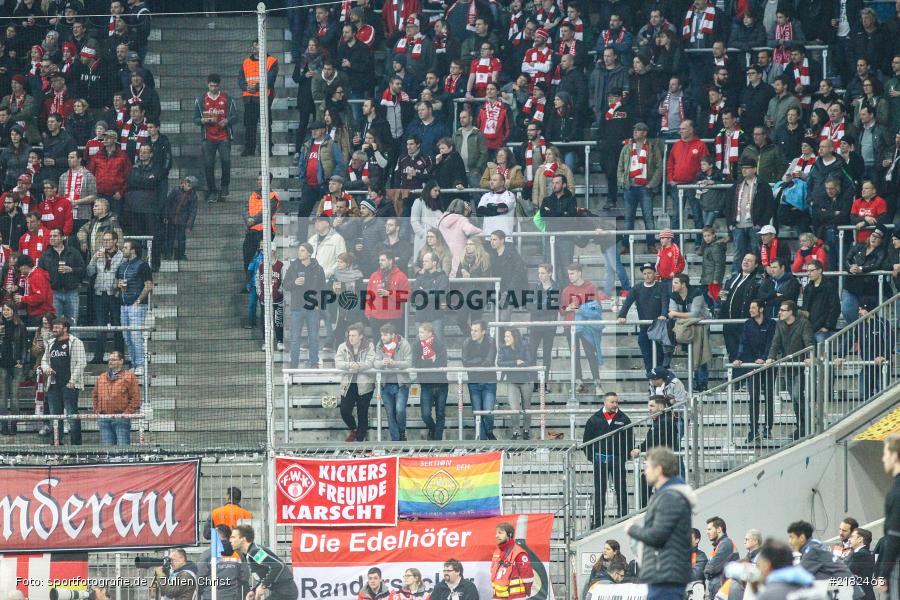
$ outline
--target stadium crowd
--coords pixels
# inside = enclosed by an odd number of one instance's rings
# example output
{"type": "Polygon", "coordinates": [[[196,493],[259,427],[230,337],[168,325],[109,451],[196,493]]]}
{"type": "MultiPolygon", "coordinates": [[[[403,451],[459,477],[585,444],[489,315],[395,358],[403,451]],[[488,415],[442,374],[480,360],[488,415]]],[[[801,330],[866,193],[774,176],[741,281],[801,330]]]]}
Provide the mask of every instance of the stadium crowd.
{"type": "MultiPolygon", "coordinates": [[[[281,234],[294,243],[289,262],[276,261],[271,289],[261,283],[262,183],[247,202],[244,265],[248,270],[248,329],[257,326],[258,300],[271,292],[276,306],[276,339],[290,367],[320,368],[320,332],[343,376],[340,407],[350,440],[365,440],[375,380],[372,368],[445,367],[448,354],[460,353],[464,367],[544,366],[549,379],[555,327],[486,329],[494,280],[499,280],[500,319],[518,310],[536,321],[601,319],[610,306],[622,324],[634,305],[639,319],[665,324],[639,327],[638,343],[646,372],[671,368],[672,352],[687,340],[693,345],[696,391],[707,389],[712,356],[705,317],[746,320],[724,326],[728,365],[745,370],[772,362],[828,337],[878,304],[878,277],[900,282],[900,235],[895,228],[900,135],[900,49],[893,46],[900,23],[900,10],[884,21],[859,2],[728,1],[723,10],[707,0],[660,2],[501,1],[359,0],[335,6],[300,6],[288,11],[299,127],[296,134],[298,228],[281,234]],[[625,231],[635,228],[639,208],[648,233],[637,240],[655,261],[640,265],[642,281],[632,285],[621,259],[628,246],[612,231],[622,206],[625,231]],[[574,193],[583,184],[597,197],[596,166],[585,165],[577,142],[596,143],[607,190],[602,208],[580,207],[574,193]],[[545,238],[538,266],[516,249],[515,230],[583,233],[556,238],[552,252],[545,238]],[[603,281],[591,282],[575,250],[591,243],[601,247],[605,265],[603,281]],[[488,301],[451,308],[451,295],[441,298],[433,290],[477,292],[488,301]],[[658,230],[653,209],[665,191],[673,213],[658,230]],[[679,185],[685,185],[685,221],[679,222],[679,185]],[[816,57],[821,47],[829,47],[828,73],[816,57]],[[455,325],[466,339],[457,343],[445,333],[455,325]],[[522,303],[509,300],[525,289],[535,295],[522,303]],[[703,230],[695,235],[677,233],[681,226],[703,230]],[[590,180],[578,185],[578,176],[593,168],[590,180]],[[832,272],[845,272],[841,291],[832,272]],[[358,303],[338,301],[348,294],[358,296],[358,303]],[[838,226],[856,226],[842,237],[838,226]]],[[[602,326],[576,325],[577,392],[601,394],[602,326]],[[592,374],[581,373],[584,356],[592,374]]],[[[239,70],[248,134],[243,153],[259,152],[254,133],[261,62],[256,45],[239,70]]],[[[422,416],[432,440],[442,436],[447,389],[443,376],[422,375],[422,416]]],[[[382,381],[392,439],[404,440],[409,379],[400,374],[382,381]]],[[[893,356],[895,335],[889,325],[876,319],[869,338],[850,352],[879,365],[893,356]]],[[[481,373],[468,378],[473,409],[490,410],[497,406],[497,376],[481,373]]],[[[537,388],[535,373],[507,373],[512,410],[525,409],[537,388]]],[[[767,437],[772,425],[772,387],[765,380],[752,387],[765,401],[766,424],[753,423],[748,440],[767,437]]],[[[522,413],[512,426],[511,437],[528,436],[527,417],[522,413]]],[[[270,83],[275,82],[279,63],[269,55],[265,69],[270,83]]],[[[860,390],[869,395],[882,387],[874,374],[860,390]]],[[[480,435],[493,438],[493,418],[485,416],[480,435]]],[[[806,434],[800,405],[794,438],[806,434]]],[[[268,200],[275,211],[283,205],[274,191],[268,200]]]]}

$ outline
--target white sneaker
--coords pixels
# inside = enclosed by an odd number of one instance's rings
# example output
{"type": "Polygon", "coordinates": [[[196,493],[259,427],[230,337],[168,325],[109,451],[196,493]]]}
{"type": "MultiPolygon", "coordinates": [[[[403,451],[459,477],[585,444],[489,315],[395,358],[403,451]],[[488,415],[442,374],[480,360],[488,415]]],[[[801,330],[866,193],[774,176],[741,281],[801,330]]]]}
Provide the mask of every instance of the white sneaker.
{"type": "Polygon", "coordinates": [[[261,351],[265,351],[266,349],[266,345],[264,344],[262,344],[261,349],[261,351]]]}
{"type": "Polygon", "coordinates": [[[284,350],[284,345],[282,342],[278,342],[277,345],[277,350],[282,351],[284,350]]]}
{"type": "Polygon", "coordinates": [[[143,376],[144,374],[144,368],[139,366],[140,367],[136,367],[133,371],[135,376],[143,376]]]}

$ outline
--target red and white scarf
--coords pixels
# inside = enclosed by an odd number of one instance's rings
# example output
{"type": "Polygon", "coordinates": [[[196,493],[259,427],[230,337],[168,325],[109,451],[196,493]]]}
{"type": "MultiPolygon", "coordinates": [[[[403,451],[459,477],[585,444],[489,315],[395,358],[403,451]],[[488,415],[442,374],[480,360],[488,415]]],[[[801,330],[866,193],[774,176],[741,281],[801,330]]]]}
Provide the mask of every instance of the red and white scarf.
{"type": "Polygon", "coordinates": [[[487,135],[493,135],[498,133],[498,129],[504,108],[502,102],[498,101],[492,102],[488,101],[484,103],[482,110],[483,110],[485,115],[483,133],[487,135]]]}
{"type": "Polygon", "coordinates": [[[60,70],[64,74],[68,74],[71,70],[75,60],[70,58],[69,60],[65,60],[62,64],[60,70]]]}
{"type": "Polygon", "coordinates": [[[349,23],[349,17],[351,9],[353,4],[352,0],[343,0],[341,4],[339,19],[339,22],[344,23],[349,23]]]}
{"type": "MultiPolygon", "coordinates": [[[[624,40],[625,28],[621,27],[614,41],[613,39],[612,41],[611,30],[608,29],[603,31],[602,35],[604,48],[608,46],[613,43],[621,44],[624,40]]],[[[574,43],[573,48],[574,50],[574,43]]]]}
{"type": "Polygon", "coordinates": [[[720,131],[715,138],[716,165],[720,168],[723,173],[731,174],[732,170],[731,166],[737,164],[739,157],[739,143],[742,132],[740,129],[736,129],[729,133],[724,130],[720,131]]]}
{"type": "Polygon", "coordinates": [[[829,139],[833,142],[839,142],[844,137],[845,131],[845,120],[843,120],[839,123],[835,125],[830,119],[823,127],[820,134],[820,142],[829,139]]]}
{"type": "Polygon", "coordinates": [[[615,114],[622,106],[621,101],[610,104],[608,110],[604,114],[605,121],[611,120],[615,118],[615,114]]]}
{"type": "MultiPolygon", "coordinates": [[[[794,40],[794,35],[792,23],[789,19],[784,25],[776,25],[775,30],[775,38],[776,42],[781,41],[785,41],[789,42],[794,40]]],[[[773,63],[785,65],[790,62],[790,51],[786,45],[779,45],[775,50],[773,54],[773,63]]]]}
{"type": "Polygon", "coordinates": [[[551,86],[558,86],[561,82],[561,65],[557,65],[554,70],[550,82],[551,86]]]}
{"type": "Polygon", "coordinates": [[[519,23],[520,19],[523,17],[523,13],[520,9],[519,13],[511,14],[508,26],[508,39],[510,40],[514,37],[520,32],[519,23]]]}
{"type": "Polygon", "coordinates": [[[422,360],[434,360],[436,357],[436,353],[434,349],[434,345],[436,338],[433,334],[432,336],[425,340],[420,340],[420,344],[422,352],[422,360]]]}
{"type": "Polygon", "coordinates": [[[563,40],[560,40],[557,52],[557,55],[562,56],[566,54],[576,56],[577,50],[577,45],[574,41],[568,44],[563,40]]]}
{"type": "Polygon", "coordinates": [[[421,33],[414,36],[408,36],[400,38],[394,50],[396,54],[406,54],[408,46],[411,46],[411,50],[410,54],[411,58],[417,60],[421,59],[422,53],[422,42],[425,40],[421,33]]]}
{"type": "Polygon", "coordinates": [[[534,97],[529,97],[525,104],[521,110],[522,114],[531,115],[531,122],[539,123],[543,123],[546,103],[546,98],[539,99],[534,97]]]}
{"type": "Polygon", "coordinates": [[[126,123],[123,124],[120,133],[119,140],[120,146],[123,151],[127,151],[129,138],[133,136],[136,138],[134,150],[135,154],[139,151],[142,145],[146,144],[149,139],[149,133],[147,129],[146,120],[139,125],[134,124],[130,118],[126,123]]]}
{"type": "Polygon", "coordinates": [[[480,58],[473,62],[471,69],[475,76],[474,85],[475,89],[483,90],[491,80],[491,76],[495,71],[499,71],[499,60],[494,58],[480,58]]]}
{"type": "Polygon", "coordinates": [[[349,181],[353,182],[357,181],[364,180],[369,177],[369,163],[370,162],[366,161],[361,171],[361,175],[358,176],[352,166],[348,165],[347,172],[349,181]]]}
{"type": "Polygon", "coordinates": [[[541,27],[546,27],[548,23],[551,23],[559,17],[559,10],[556,5],[552,5],[549,10],[545,10],[543,7],[538,9],[535,13],[535,18],[541,27]]]}
{"type": "Polygon", "coordinates": [[[648,183],[648,162],[649,146],[647,142],[640,144],[633,140],[629,140],[625,143],[631,144],[631,154],[629,166],[629,176],[637,186],[646,186],[648,183]]]}
{"type": "Polygon", "coordinates": [[[478,16],[476,3],[474,0],[469,3],[467,14],[467,20],[466,29],[473,32],[476,31],[475,24],[476,20],[478,16]]]}
{"type": "Polygon", "coordinates": [[[400,340],[399,336],[395,334],[388,343],[382,342],[382,352],[385,357],[393,359],[399,347],[400,340]]]}
{"type": "Polygon", "coordinates": [[[127,116],[126,109],[128,107],[123,107],[122,110],[118,110],[114,109],[115,111],[115,127],[121,128],[125,121],[127,116]]]}
{"type": "Polygon", "coordinates": [[[760,244],[760,263],[764,266],[769,266],[771,259],[775,258],[777,257],[778,243],[778,239],[774,238],[771,243],[771,247],[769,247],[765,244],[760,244]]]}
{"type": "MultiPolygon", "coordinates": [[[[792,71],[795,87],[799,85],[805,87],[809,86],[811,82],[810,78],[809,61],[805,56],[802,63],[799,67],[795,64],[792,65],[792,71]]],[[[807,109],[812,101],[809,95],[795,95],[800,103],[802,108],[807,109]]]]}
{"type": "Polygon", "coordinates": [[[558,168],[558,163],[545,163],[543,175],[548,178],[553,178],[557,174],[558,168]]]}
{"type": "Polygon", "coordinates": [[[791,166],[791,174],[794,175],[808,174],[816,160],[816,156],[814,154],[806,158],[802,155],[794,160],[791,166]]]}
{"type": "Polygon", "coordinates": [[[701,18],[699,27],[697,31],[693,31],[694,10],[692,8],[687,11],[683,22],[682,39],[686,41],[696,42],[704,39],[705,36],[713,33],[715,17],[715,5],[708,5],[705,9],[701,18]]]}
{"type": "Polygon", "coordinates": [[[447,48],[448,36],[445,34],[434,34],[432,41],[432,49],[435,54],[446,54],[447,48]]]}
{"type": "Polygon", "coordinates": [[[66,94],[67,88],[64,86],[62,90],[58,92],[53,92],[53,98],[51,102],[49,113],[61,113],[64,105],[66,101],[66,94]]]}
{"type": "MultiPolygon", "coordinates": [[[[662,105],[663,112],[661,116],[661,131],[669,131],[669,115],[671,95],[667,93],[662,105]]],[[[679,96],[677,99],[679,106],[679,111],[680,119],[683,121],[685,117],[684,100],[684,96],[679,96]]]]}
{"type": "Polygon", "coordinates": [[[718,116],[721,111],[725,105],[724,98],[715,105],[710,105],[709,110],[709,114],[708,118],[707,129],[711,131],[715,129],[717,121],[718,116]]]}
{"type": "Polygon", "coordinates": [[[396,95],[391,93],[390,88],[386,88],[382,96],[380,104],[387,107],[393,107],[402,102],[409,102],[409,97],[407,93],[403,91],[396,95]]]}
{"type": "Polygon", "coordinates": [[[561,25],[566,24],[573,28],[574,35],[575,39],[579,41],[584,41],[584,21],[579,18],[576,23],[566,18],[561,21],[561,25]]]}
{"type": "Polygon", "coordinates": [[[529,188],[533,185],[534,175],[534,154],[535,146],[539,147],[539,160],[543,162],[543,157],[546,151],[546,142],[542,135],[536,142],[529,140],[527,143],[525,149],[525,174],[526,184],[529,188]]]}
{"type": "Polygon", "coordinates": [[[107,31],[108,37],[112,37],[115,33],[116,15],[111,15],[108,24],[107,31]]]}
{"type": "Polygon", "coordinates": [[[76,172],[70,171],[68,174],[66,184],[65,196],[73,206],[80,200],[83,187],[83,177],[84,179],[83,169],[76,172]]]}
{"type": "Polygon", "coordinates": [[[459,84],[462,78],[462,74],[461,73],[455,76],[451,74],[446,77],[444,83],[444,92],[448,94],[453,94],[457,92],[459,87],[459,84]]]}

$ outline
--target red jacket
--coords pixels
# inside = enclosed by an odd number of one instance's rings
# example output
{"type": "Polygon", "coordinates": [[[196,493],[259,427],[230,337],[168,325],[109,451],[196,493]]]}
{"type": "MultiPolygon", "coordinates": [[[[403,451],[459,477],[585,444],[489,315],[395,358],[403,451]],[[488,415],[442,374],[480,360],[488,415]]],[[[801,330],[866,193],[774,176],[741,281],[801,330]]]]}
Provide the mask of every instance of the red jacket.
{"type": "Polygon", "coordinates": [[[57,196],[53,198],[45,198],[38,206],[36,210],[41,216],[41,224],[49,230],[56,228],[60,228],[66,236],[71,235],[73,228],[73,213],[72,206],[69,200],[62,196],[57,196]]]}
{"type": "MultiPolygon", "coordinates": [[[[861,197],[854,199],[850,212],[851,218],[851,223],[864,222],[864,217],[873,217],[877,219],[888,212],[886,201],[878,195],[869,201],[865,200],[861,197]]],[[[866,243],[871,233],[871,229],[861,229],[856,234],[856,242],[862,244],[866,243]]]]}
{"type": "Polygon", "coordinates": [[[104,148],[92,157],[88,165],[88,170],[95,176],[97,192],[103,195],[112,195],[118,192],[124,196],[127,189],[127,180],[131,170],[131,162],[125,152],[116,147],[112,155],[108,154],[104,148]]]}
{"type": "Polygon", "coordinates": [[[825,267],[827,267],[827,256],[823,240],[817,240],[813,247],[804,253],[802,249],[797,250],[792,266],[792,273],[799,273],[803,272],[805,265],[813,260],[817,260],[825,267]]]}
{"type": "Polygon", "coordinates": [[[709,152],[705,143],[695,137],[689,141],[679,140],[671,147],[668,156],[666,170],[668,182],[676,184],[689,184],[694,182],[700,170],[700,159],[709,152]]]}
{"type": "Polygon", "coordinates": [[[533,568],[526,551],[512,539],[495,549],[491,562],[491,581],[493,593],[492,597],[497,600],[516,600],[530,597],[534,576],[533,568]]]}
{"type": "Polygon", "coordinates": [[[680,251],[678,245],[673,243],[670,247],[660,247],[658,253],[656,269],[660,279],[672,279],[674,275],[683,272],[686,266],[685,258],[680,251]]]}
{"type": "Polygon", "coordinates": [[[45,249],[49,247],[49,230],[41,224],[40,229],[35,235],[27,231],[20,237],[19,244],[19,254],[30,256],[37,264],[37,261],[45,249]]]}
{"type": "Polygon", "coordinates": [[[21,304],[25,306],[27,313],[30,317],[40,317],[49,312],[54,314],[53,299],[53,293],[51,287],[49,274],[44,269],[35,266],[29,275],[25,278],[24,291],[21,298],[21,304]]]}
{"type": "Polygon", "coordinates": [[[403,317],[403,303],[408,301],[410,293],[409,281],[407,277],[400,269],[394,266],[388,275],[388,279],[384,287],[390,294],[383,297],[375,294],[382,286],[383,275],[380,269],[376,270],[369,278],[366,297],[365,315],[369,318],[383,320],[398,319],[403,317]]]}

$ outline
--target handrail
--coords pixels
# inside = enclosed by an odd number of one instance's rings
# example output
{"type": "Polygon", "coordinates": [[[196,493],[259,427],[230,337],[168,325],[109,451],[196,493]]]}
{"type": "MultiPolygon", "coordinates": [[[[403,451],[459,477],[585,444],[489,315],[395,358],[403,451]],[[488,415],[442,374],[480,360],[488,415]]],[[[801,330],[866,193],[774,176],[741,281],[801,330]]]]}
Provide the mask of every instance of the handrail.
{"type": "Polygon", "coordinates": [[[149,412],[133,413],[100,414],[96,413],[47,414],[39,415],[32,414],[10,415],[0,415],[0,422],[9,421],[51,421],[53,432],[53,446],[60,446],[60,432],[58,428],[59,421],[72,419],[82,421],[106,419],[126,419],[138,421],[138,445],[145,445],[145,421],[149,421],[152,417],[152,407],[149,412]]]}
{"type": "MultiPolygon", "coordinates": [[[[544,422],[546,415],[562,413],[569,416],[570,439],[575,440],[575,415],[584,414],[592,414],[596,413],[598,409],[594,408],[565,408],[555,407],[553,408],[528,409],[518,410],[509,409],[475,410],[472,411],[476,418],[476,438],[480,428],[481,417],[486,416],[513,416],[525,414],[526,415],[539,415],[544,422]]],[[[542,427],[541,440],[545,440],[545,434],[542,427]]]]}

